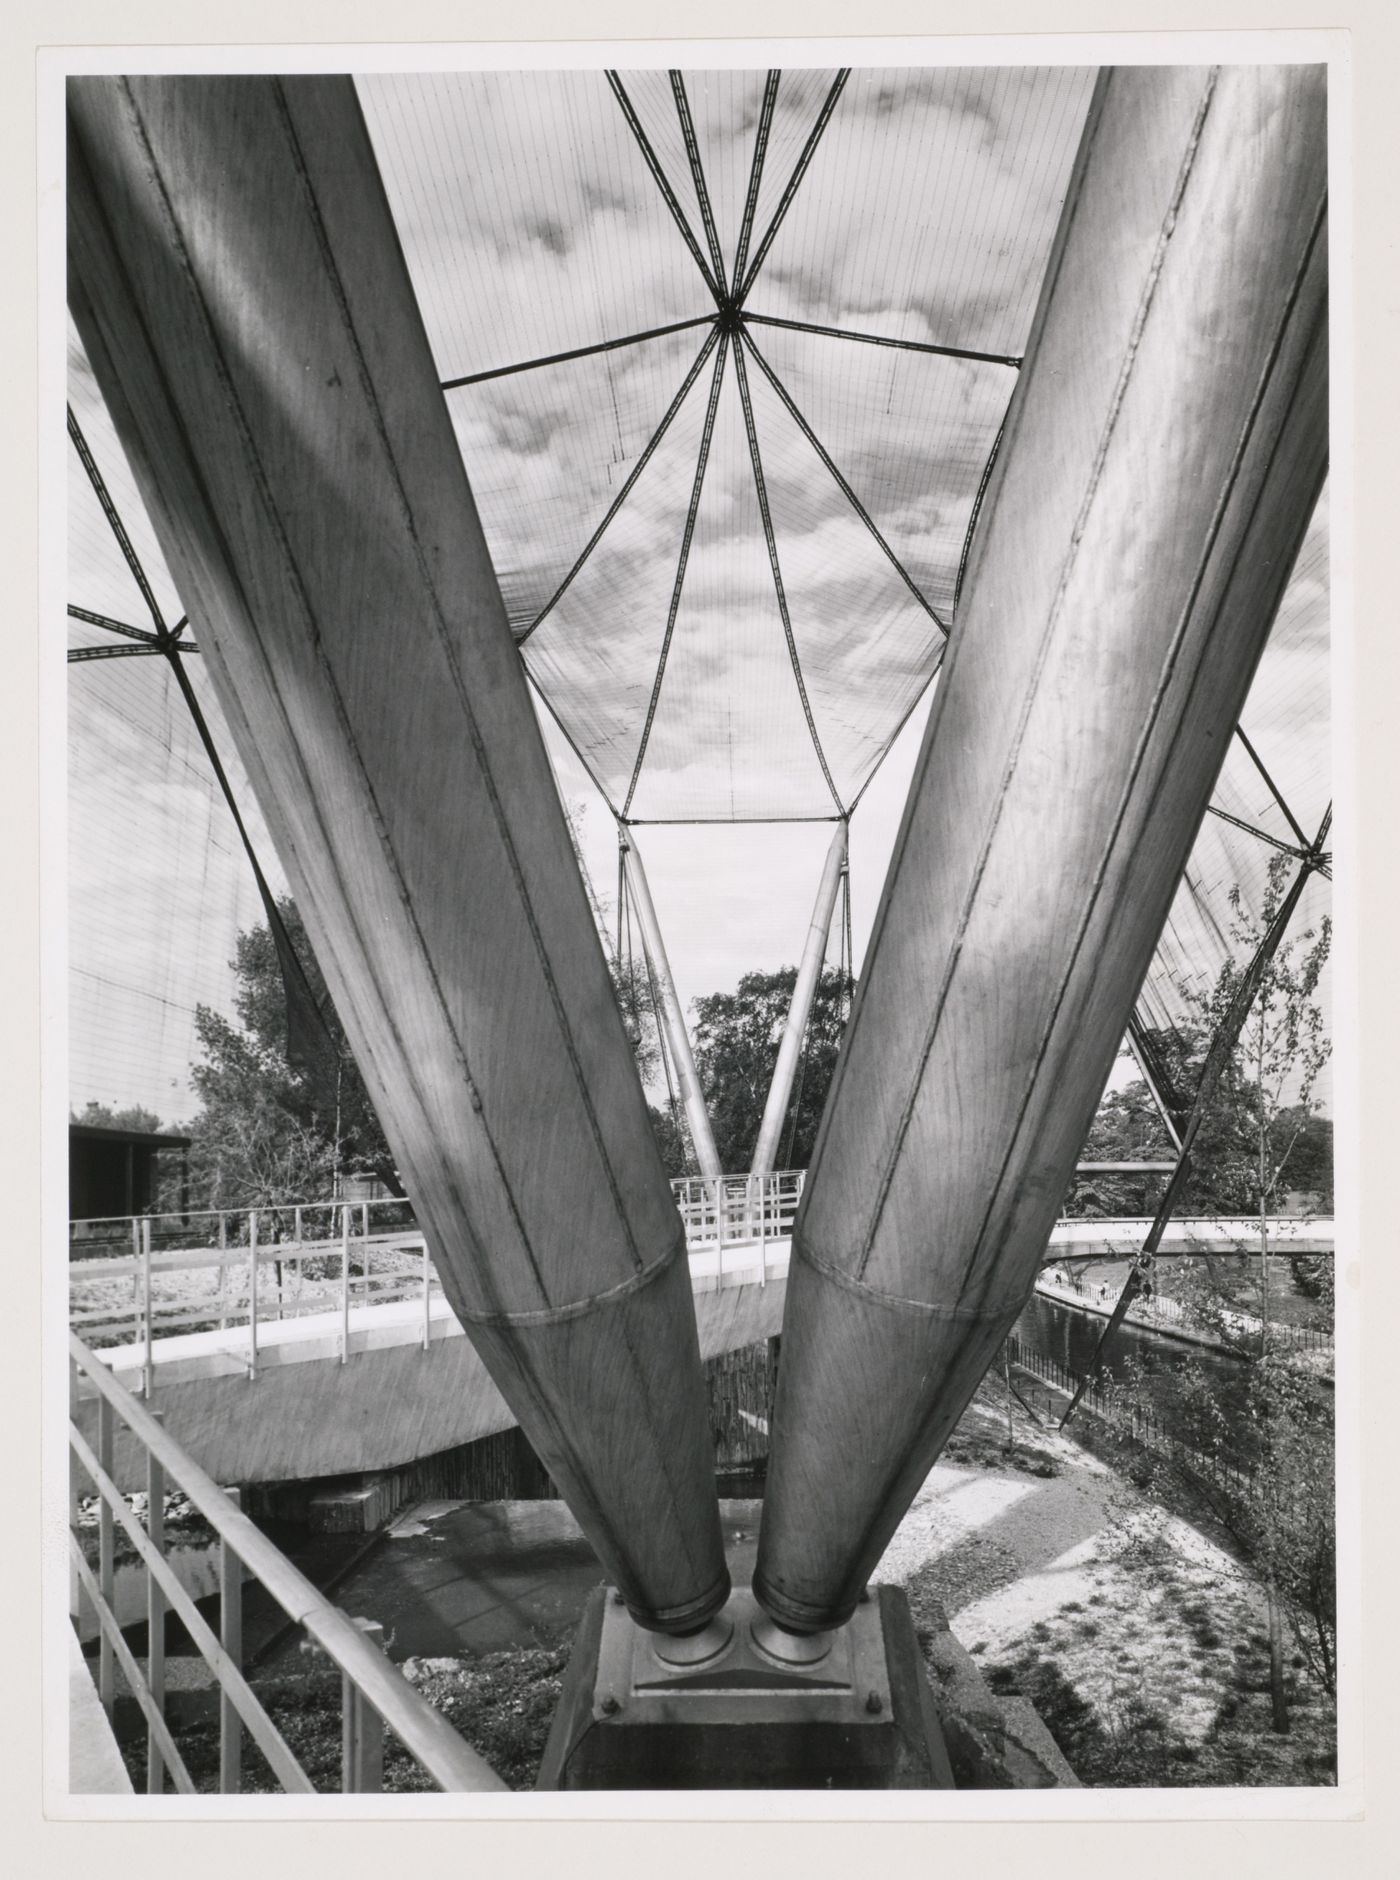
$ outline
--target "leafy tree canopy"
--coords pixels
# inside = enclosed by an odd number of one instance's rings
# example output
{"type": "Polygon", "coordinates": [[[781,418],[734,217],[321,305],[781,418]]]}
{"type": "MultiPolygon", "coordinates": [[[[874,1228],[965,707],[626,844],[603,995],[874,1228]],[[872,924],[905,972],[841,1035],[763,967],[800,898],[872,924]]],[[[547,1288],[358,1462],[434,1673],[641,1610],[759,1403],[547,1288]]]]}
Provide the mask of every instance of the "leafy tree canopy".
{"type": "Polygon", "coordinates": [[[115,1108],[89,1099],[82,1111],[70,1110],[70,1122],[86,1126],[146,1133],[159,1133],[162,1127],[161,1120],[156,1114],[139,1105],[115,1108]]]}
{"type": "MultiPolygon", "coordinates": [[[[1332,1204],[1332,1124],[1317,1112],[1313,1093],[1331,1051],[1316,990],[1330,950],[1330,921],[1324,918],[1317,927],[1286,937],[1265,965],[1240,1037],[1197,1133],[1182,1212],[1243,1215],[1276,1210],[1290,1189],[1317,1193],[1326,1208],[1332,1204]]],[[[1147,1048],[1163,1071],[1168,1102],[1173,1092],[1188,1106],[1198,1087],[1211,1040],[1216,1035],[1287,892],[1295,863],[1281,854],[1270,864],[1261,909],[1252,916],[1237,885],[1230,893],[1232,951],[1210,992],[1188,997],[1188,1019],[1178,1026],[1147,1033],[1147,1048]]],[[[1140,1080],[1106,1095],[1084,1146],[1084,1160],[1172,1159],[1171,1144],[1146,1083],[1140,1080]]],[[[1068,1213],[1105,1216],[1151,1213],[1161,1190],[1160,1177],[1077,1177],[1067,1202],[1068,1213]]]]}
{"type": "MultiPolygon", "coordinates": [[[[742,1173],[750,1168],[784,1025],[796,980],[796,967],[786,967],[774,972],[745,974],[734,993],[717,993],[695,999],[694,1051],[722,1166],[727,1172],[742,1173]]],[[[778,1151],[779,1167],[804,1169],[810,1162],[849,1007],[851,980],[835,969],[824,969],[814,999],[805,1048],[778,1151]]]]}
{"type": "MultiPolygon", "coordinates": [[[[1231,893],[1233,953],[1209,994],[1196,999],[1190,1028],[1152,1038],[1172,1089],[1188,1101],[1197,1089],[1209,1040],[1234,1035],[1229,1016],[1243,987],[1254,992],[1226,1069],[1192,1149],[1192,1184],[1182,1207],[1259,1217],[1258,1277],[1241,1297],[1241,1258],[1191,1260],[1173,1282],[1173,1299],[1213,1340],[1244,1360],[1242,1380],[1227,1393],[1221,1386],[1217,1361],[1188,1346],[1174,1365],[1172,1433],[1184,1445],[1150,1457],[1149,1474],[1174,1478],[1207,1506],[1232,1537],[1240,1558],[1267,1588],[1271,1613],[1271,1677],[1276,1729],[1287,1729],[1279,1610],[1287,1613],[1298,1646],[1330,1691],[1335,1691],[1336,1644],[1334,1428],[1331,1394],[1311,1375],[1302,1356],[1272,1339],[1269,1221],[1288,1189],[1311,1189],[1331,1202],[1331,1125],[1314,1110],[1313,1093],[1330,1051],[1317,989],[1330,946],[1330,923],[1284,938],[1270,954],[1262,945],[1289,889],[1295,863],[1280,855],[1271,866],[1259,915],[1246,911],[1238,888],[1231,893]]],[[[1147,1139],[1146,1087],[1138,1083],[1102,1107],[1090,1137],[1093,1153],[1147,1139]]],[[[1298,1288],[1330,1307],[1331,1261],[1290,1261],[1298,1288]]],[[[1147,1372],[1128,1366],[1128,1387],[1152,1404],[1147,1372]]]]}
{"type": "MultiPolygon", "coordinates": [[[[1234,1215],[1252,1212],[1256,1200],[1252,1174],[1257,1160],[1258,1095],[1236,1061],[1228,1064],[1196,1139],[1191,1175],[1180,1206],[1183,1214],[1234,1215]]],[[[1147,1083],[1139,1078],[1105,1095],[1080,1153],[1082,1161],[1173,1160],[1174,1149],[1147,1083]]],[[[1151,1215],[1162,1191],[1163,1176],[1093,1174],[1075,1176],[1064,1210],[1069,1215],[1114,1218],[1151,1215]]],[[[1199,1083],[1210,1039],[1203,1025],[1190,1024],[1148,1034],[1175,1090],[1189,1100],[1199,1083]]]]}
{"type": "Polygon", "coordinates": [[[190,1182],[193,1205],[237,1207],[329,1197],[337,1172],[372,1172],[395,1185],[392,1157],[323,982],[294,903],[285,897],[278,907],[321,1010],[334,1047],[335,1063],[328,1075],[314,1077],[295,1067],[288,1058],[286,1004],[277,952],[268,925],[260,924],[239,935],[232,967],[236,976],[235,1025],[205,1005],[196,1009],[196,1033],[205,1058],[191,1073],[202,1107],[191,1125],[190,1182]]]}

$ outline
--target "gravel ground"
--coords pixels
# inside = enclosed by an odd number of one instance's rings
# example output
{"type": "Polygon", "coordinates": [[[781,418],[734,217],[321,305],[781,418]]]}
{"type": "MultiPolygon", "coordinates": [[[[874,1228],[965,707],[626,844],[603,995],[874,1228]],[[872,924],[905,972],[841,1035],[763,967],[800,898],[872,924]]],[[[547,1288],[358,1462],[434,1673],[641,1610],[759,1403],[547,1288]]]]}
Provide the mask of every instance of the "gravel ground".
{"type": "Polygon", "coordinates": [[[1016,1452],[1007,1454],[1005,1409],[999,1386],[987,1383],[901,1524],[874,1576],[906,1585],[917,1626],[936,1627],[940,1607],[961,1644],[977,1658],[994,1689],[1029,1695],[1085,1786],[1303,1786],[1335,1782],[1334,1705],[1295,1655],[1287,1665],[1291,1732],[1277,1737],[1270,1727],[1266,1612],[1263,1597],[1222,1549],[1195,1528],[1162,1510],[1079,1444],[1016,1413],[1016,1452]]]}
{"type": "MultiPolygon", "coordinates": [[[[947,1616],[960,1643],[976,1657],[994,1690],[1029,1696],[1085,1786],[1313,1786],[1335,1782],[1335,1709],[1296,1656],[1287,1667],[1291,1730],[1280,1737],[1270,1727],[1267,1634],[1263,1597],[1211,1539],[1153,1503],[1082,1446],[1017,1414],[1010,1453],[1001,1386],[989,1380],[901,1523],[874,1577],[906,1586],[917,1628],[930,1633],[947,1616]]],[[[564,1636],[544,1648],[409,1662],[404,1670],[516,1788],[531,1786],[568,1653],[564,1636]]],[[[334,1788],[338,1764],[338,1685],[313,1677],[271,1680],[264,1693],[321,1785],[334,1788]]],[[[195,1730],[189,1750],[197,1780],[210,1784],[216,1764],[215,1737],[195,1730]]],[[[420,1788],[424,1778],[396,1751],[385,1764],[387,1789],[420,1788]]],[[[253,1755],[250,1787],[264,1784],[253,1755]]],[[[140,1750],[127,1751],[137,1778],[140,1750]]]]}

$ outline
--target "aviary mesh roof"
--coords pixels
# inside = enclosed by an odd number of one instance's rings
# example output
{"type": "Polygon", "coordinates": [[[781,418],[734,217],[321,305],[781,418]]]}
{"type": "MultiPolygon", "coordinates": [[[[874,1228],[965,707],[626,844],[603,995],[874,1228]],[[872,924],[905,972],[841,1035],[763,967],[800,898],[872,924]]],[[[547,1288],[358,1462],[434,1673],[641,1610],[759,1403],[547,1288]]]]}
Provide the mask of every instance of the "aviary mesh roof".
{"type": "Polygon", "coordinates": [[[485,531],[529,674],[615,811],[641,821],[830,817],[850,808],[939,662],[974,500],[1012,390],[1092,85],[1092,71],[910,71],[480,74],[362,79],[360,95],[485,531]]]}
{"type": "MultiPolygon", "coordinates": [[[[850,808],[938,668],[975,501],[1015,382],[1093,79],[1086,70],[982,71],[627,73],[487,73],[363,78],[358,87],[463,456],[528,675],[616,811],[638,820],[826,819],[850,808]]],[[[70,336],[70,577],[70,810],[74,1087],[182,1113],[197,1001],[228,1011],[234,937],[263,916],[248,862],[167,660],[138,636],[181,619],[180,605],[76,336],[70,336]],[[105,514],[78,443],[111,500],[105,514]]],[[[1270,855],[1314,838],[1328,799],[1327,515],[1323,496],[1242,719],[1251,746],[1234,742],[1139,1003],[1147,1024],[1180,1022],[1186,988],[1212,983],[1227,952],[1232,884],[1257,909],[1270,855]]],[[[181,655],[273,891],[283,887],[272,848],[198,658],[181,655]]],[[[1328,882],[1312,877],[1299,920],[1325,910],[1328,882]]]]}

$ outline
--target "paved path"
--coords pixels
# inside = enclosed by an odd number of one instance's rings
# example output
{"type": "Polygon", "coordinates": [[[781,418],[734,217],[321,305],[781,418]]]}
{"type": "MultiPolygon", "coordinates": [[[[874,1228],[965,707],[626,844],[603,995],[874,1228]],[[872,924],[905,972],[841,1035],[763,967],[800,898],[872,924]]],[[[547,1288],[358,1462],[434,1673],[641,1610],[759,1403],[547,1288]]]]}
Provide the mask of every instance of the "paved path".
{"type": "MultiPolygon", "coordinates": [[[[589,1592],[604,1580],[601,1567],[564,1503],[544,1500],[489,1503],[442,1501],[421,1503],[394,1521],[384,1541],[337,1587],[336,1602],[352,1614],[376,1619],[384,1626],[392,1659],[485,1654],[514,1646],[552,1644],[576,1625],[589,1592]]],[[[724,1501],[721,1514],[730,1569],[736,1580],[752,1577],[761,1502],[724,1501]]]]}

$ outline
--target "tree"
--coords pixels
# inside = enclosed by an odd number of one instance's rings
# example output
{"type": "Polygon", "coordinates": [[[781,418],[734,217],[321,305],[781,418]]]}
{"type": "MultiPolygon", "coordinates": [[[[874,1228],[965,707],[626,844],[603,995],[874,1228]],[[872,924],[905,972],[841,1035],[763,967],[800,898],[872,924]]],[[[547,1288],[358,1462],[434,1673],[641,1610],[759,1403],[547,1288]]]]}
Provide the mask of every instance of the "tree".
{"type": "Polygon", "coordinates": [[[323,1016],[334,1047],[335,1063],[327,1079],[313,1079],[293,1065],[288,1056],[286,1002],[276,949],[268,925],[260,924],[239,935],[232,967],[236,976],[235,1025],[207,1006],[196,1007],[196,1033],[205,1058],[191,1073],[202,1107],[191,1125],[190,1193],[196,1207],[246,1207],[329,1196],[338,1173],[371,1172],[393,1181],[393,1159],[323,983],[294,903],[285,897],[278,907],[323,1016]]]}
{"type": "MultiPolygon", "coordinates": [[[[1254,1204],[1252,1172],[1257,1156],[1257,1092],[1237,1061],[1227,1065],[1197,1136],[1190,1175],[1180,1202],[1183,1214],[1232,1216],[1252,1212],[1254,1204]]],[[[1139,1078],[1104,1096],[1080,1154],[1085,1161],[1173,1160],[1175,1152],[1147,1083],[1139,1078]]],[[[1079,1217],[1120,1218],[1150,1215],[1155,1211],[1163,1178],[1155,1175],[1075,1175],[1063,1211],[1079,1217]]],[[[1151,1031],[1148,1036],[1176,1089],[1188,1099],[1198,1086],[1211,1035],[1199,1018],[1176,1027],[1151,1031]]]]}
{"type": "MultiPolygon", "coordinates": [[[[1259,1224],[1258,1361],[1251,1369],[1248,1399],[1260,1461],[1238,1523],[1266,1583],[1269,1604],[1272,1689],[1275,1729],[1288,1728],[1283,1688],[1280,1606],[1296,1617],[1301,1610],[1313,1619],[1312,1641],[1333,1690],[1335,1599],[1333,1425],[1309,1383],[1287,1363],[1272,1361],[1270,1349],[1271,1288],[1270,1215],[1276,1212],[1283,1179],[1311,1111],[1313,1090],[1331,1051],[1316,990],[1330,947],[1330,921],[1324,918],[1318,929],[1285,938],[1265,963],[1237,1047],[1243,1074],[1253,1084],[1252,1183],[1259,1224]],[[1319,1424],[1325,1428],[1321,1443],[1313,1435],[1319,1424]]],[[[1209,999],[1202,1002],[1202,1019],[1214,1029],[1224,1017],[1287,893],[1291,862],[1280,854],[1270,864],[1262,906],[1256,918],[1246,909],[1238,886],[1231,890],[1232,937],[1240,956],[1227,962],[1209,999]]]]}
{"type": "Polygon", "coordinates": [[[143,1133],[160,1133],[162,1120],[154,1113],[139,1105],[116,1109],[89,1099],[81,1112],[70,1110],[70,1121],[78,1125],[143,1133]]]}
{"type": "Polygon", "coordinates": [[[614,955],[608,962],[615,996],[644,1091],[655,1088],[658,1079],[665,1079],[669,1103],[664,1107],[648,1100],[648,1117],[666,1175],[674,1179],[694,1172],[693,1150],[672,1084],[656,1007],[656,991],[644,956],[629,953],[625,958],[614,955]]]}
{"type": "Polygon", "coordinates": [[[1265,958],[1261,946],[1289,892],[1290,858],[1279,855],[1270,866],[1260,913],[1250,915],[1238,887],[1230,891],[1232,956],[1209,994],[1195,1000],[1198,1039],[1217,1036],[1258,963],[1254,994],[1210,1114],[1215,1138],[1197,1137],[1192,1158],[1237,1205],[1230,1211],[1257,1215],[1260,1252],[1254,1313],[1241,1313],[1236,1261],[1190,1261],[1173,1295],[1210,1334],[1244,1361],[1243,1385],[1225,1401],[1216,1378],[1198,1356],[1184,1356],[1175,1385],[1174,1433],[1186,1447],[1151,1467],[1172,1473],[1212,1509],[1264,1585],[1268,1602],[1274,1727],[1287,1730],[1281,1619],[1287,1613],[1300,1647],[1331,1693],[1335,1692],[1335,1532],[1334,1423],[1330,1399],[1298,1359],[1272,1349],[1270,1227],[1290,1168],[1330,1191],[1330,1133],[1314,1115],[1313,1092],[1331,1050],[1316,990],[1330,947],[1330,922],[1285,938],[1265,958]]]}
{"type": "MultiPolygon", "coordinates": [[[[695,999],[694,1053],[723,1169],[739,1173],[750,1167],[781,1037],[796,980],[796,967],[786,967],[774,972],[745,974],[734,993],[716,993],[695,999]]],[[[844,1031],[852,983],[841,971],[824,968],[814,998],[803,1052],[785,1126],[779,1140],[779,1166],[805,1169],[810,1162],[825,1100],[844,1031]]]]}
{"type": "MultiPolygon", "coordinates": [[[[1324,917],[1317,928],[1284,939],[1265,965],[1240,1038],[1238,1053],[1241,1073],[1252,1088],[1251,1168],[1245,1185],[1260,1223],[1260,1349],[1267,1350],[1270,1310],[1270,1215],[1277,1213],[1285,1172],[1290,1168],[1312,1112],[1314,1090],[1331,1051],[1316,990],[1330,950],[1330,920],[1324,917]]],[[[1238,885],[1231,890],[1232,938],[1240,954],[1226,963],[1209,998],[1201,1002],[1202,1019],[1212,1030],[1220,1023],[1288,890],[1291,859],[1280,853],[1270,863],[1262,906],[1256,918],[1246,910],[1238,885]]]]}
{"type": "MultiPolygon", "coordinates": [[[[1204,1512],[1223,1528],[1247,1573],[1263,1586],[1269,1601],[1276,1726],[1287,1728],[1277,1621],[1285,1616],[1301,1653],[1330,1696],[1336,1691],[1336,1605],[1334,1419],[1330,1395],[1307,1373],[1275,1354],[1256,1355],[1242,1365],[1238,1384],[1226,1397],[1208,1367],[1186,1357],[1173,1372],[1170,1423],[1173,1446],[1146,1451],[1137,1480],[1164,1499],[1185,1498],[1188,1511],[1204,1512]]],[[[1146,1373],[1130,1366],[1119,1391],[1158,1411],[1161,1400],[1148,1396],[1146,1373]]]]}

